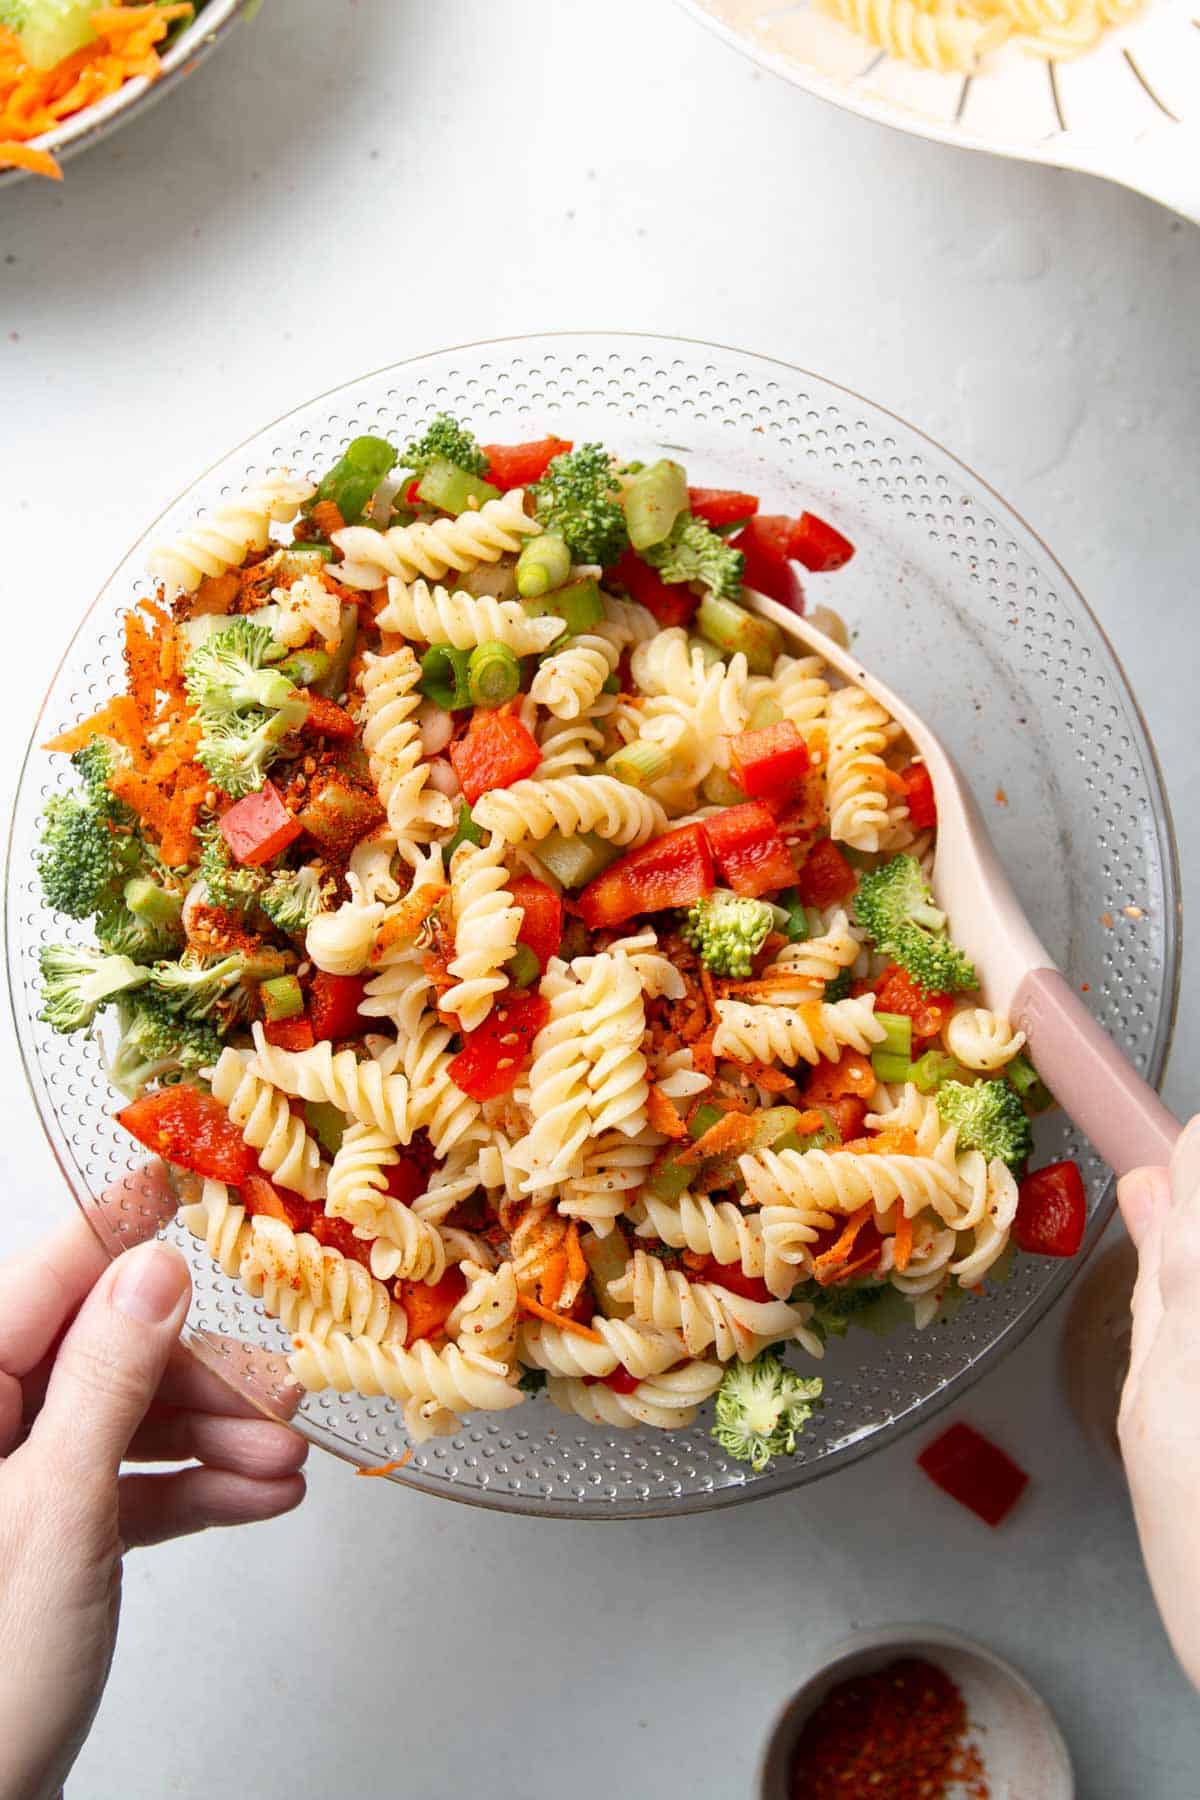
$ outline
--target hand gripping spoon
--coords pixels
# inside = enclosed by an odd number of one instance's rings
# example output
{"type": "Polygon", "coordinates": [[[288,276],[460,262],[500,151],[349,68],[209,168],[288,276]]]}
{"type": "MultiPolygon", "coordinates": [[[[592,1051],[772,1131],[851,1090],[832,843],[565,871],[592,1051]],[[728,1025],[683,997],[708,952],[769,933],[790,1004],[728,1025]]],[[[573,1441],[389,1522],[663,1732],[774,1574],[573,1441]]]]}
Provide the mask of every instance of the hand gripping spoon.
{"type": "Polygon", "coordinates": [[[1181,1127],[1149,1084],[1139,1076],[1087,1010],[1035,935],[1007,878],[971,792],[943,744],[917,714],[851,654],[802,617],[764,596],[746,589],[743,602],[878,701],[907,734],[932,776],[938,819],[932,885],[938,904],[952,920],[954,938],[976,965],[985,1002],[1026,1034],[1032,1059],[1055,1097],[1118,1176],[1142,1165],[1166,1165],[1181,1127]]]}

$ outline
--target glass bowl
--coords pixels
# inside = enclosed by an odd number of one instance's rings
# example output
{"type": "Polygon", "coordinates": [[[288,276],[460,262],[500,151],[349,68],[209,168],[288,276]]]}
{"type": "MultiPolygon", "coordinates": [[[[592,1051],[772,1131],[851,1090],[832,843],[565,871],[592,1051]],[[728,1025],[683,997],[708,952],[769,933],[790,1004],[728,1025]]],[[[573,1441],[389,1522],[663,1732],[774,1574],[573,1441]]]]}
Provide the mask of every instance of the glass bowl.
{"type": "MultiPolygon", "coordinates": [[[[1078,591],[1038,538],[979,478],[910,426],[848,391],[791,366],[725,348],[648,336],[590,333],[519,338],[455,349],[390,367],[310,402],[253,437],[202,476],[151,529],[155,540],[281,462],[310,473],[325,468],[352,435],[378,431],[400,442],[439,409],[465,416],[485,441],[546,435],[602,439],[639,458],[678,453],[699,481],[760,493],[766,510],[827,513],[858,545],[844,572],[808,579],[809,602],[833,604],[849,622],[867,659],[924,713],[969,775],[1031,921],[1117,1042],[1150,1081],[1161,1077],[1171,1034],[1178,978],[1178,881],[1168,807],[1148,735],[1116,658],[1078,591]]],[[[828,1348],[825,1404],[795,1455],[759,1476],[726,1458],[709,1436],[707,1410],[690,1430],[611,1432],[559,1414],[540,1397],[498,1417],[473,1415],[456,1437],[420,1445],[392,1477],[430,1493],[500,1509],[570,1517],[622,1517],[698,1511],[799,1486],[863,1456],[930,1417],[1026,1335],[1073,1278],[1075,1263],[1018,1258],[1011,1277],[941,1326],[879,1340],[861,1331],[828,1348]]],[[[199,1356],[281,1417],[291,1413],[282,1331],[168,1218],[160,1170],[144,1171],[112,1117],[114,1102],[95,1042],[58,1037],[37,1021],[37,946],[73,931],[43,907],[33,865],[42,806],[70,772],[36,746],[98,705],[123,675],[119,617],[133,599],[150,594],[142,541],[116,571],[82,622],[47,696],[24,767],[11,831],[7,900],[10,991],[22,1055],[39,1115],[73,1193],[113,1253],[159,1226],[188,1256],[195,1288],[186,1334],[199,1356]]],[[[329,1393],[302,1397],[294,1422],[314,1443],[366,1467],[395,1461],[408,1449],[395,1406],[385,1401],[329,1393]]],[[[1078,1156],[1089,1187],[1089,1250],[1113,1211],[1111,1174],[1062,1116],[1038,1122],[1040,1157],[1078,1156]]]]}

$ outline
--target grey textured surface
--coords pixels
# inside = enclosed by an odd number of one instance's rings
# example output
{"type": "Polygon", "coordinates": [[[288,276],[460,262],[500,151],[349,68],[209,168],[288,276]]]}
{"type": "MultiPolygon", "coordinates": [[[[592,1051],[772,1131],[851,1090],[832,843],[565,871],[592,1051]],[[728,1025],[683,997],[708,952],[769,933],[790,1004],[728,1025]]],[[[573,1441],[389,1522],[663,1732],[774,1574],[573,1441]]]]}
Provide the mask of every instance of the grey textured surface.
{"type": "MultiPolygon", "coordinates": [[[[147,520],[230,445],[306,396],[402,355],[491,334],[592,323],[735,342],[816,368],[911,418],[979,469],[1050,542],[1097,610],[1143,703],[1175,807],[1186,891],[1200,846],[1189,672],[1195,662],[1197,291],[1200,237],[1148,203],[1086,179],[960,155],[849,120],[757,73],[661,0],[583,4],[279,0],[175,97],[72,166],[62,191],[25,183],[0,201],[0,486],[11,641],[0,721],[6,781],[66,636],[147,520]]],[[[1035,1491],[998,1536],[930,1491],[905,1444],[810,1491],[719,1516],[665,1523],[572,1525],[480,1516],[314,1464],[308,1506],[287,1522],[135,1558],[114,1682],[72,1789],[79,1796],[363,1793],[445,1797],[482,1786],[499,1796],[646,1794],[745,1795],[770,1715],[826,1644],[856,1622],[927,1617],[980,1634],[1029,1672],[1059,1712],[1088,1800],[1174,1800],[1194,1786],[1200,1712],[1171,1663],[1146,1592],[1120,1483],[1080,1440],[1058,1390],[1056,1316],[962,1407],[1032,1469],[1035,1491]]],[[[5,1245],[28,1242],[68,1204],[6,1044],[2,1103],[9,1195],[5,1245]]],[[[1200,1040],[1186,987],[1168,1097],[1188,1107],[1200,1040]]]]}

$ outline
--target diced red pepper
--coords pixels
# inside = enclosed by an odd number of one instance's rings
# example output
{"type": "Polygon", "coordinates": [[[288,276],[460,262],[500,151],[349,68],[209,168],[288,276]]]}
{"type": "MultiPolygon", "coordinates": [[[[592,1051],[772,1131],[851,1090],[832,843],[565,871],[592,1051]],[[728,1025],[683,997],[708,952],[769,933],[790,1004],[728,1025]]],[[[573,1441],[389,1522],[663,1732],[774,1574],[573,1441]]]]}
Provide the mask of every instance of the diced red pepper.
{"type": "Polygon", "coordinates": [[[338,975],[319,970],[313,974],[308,1009],[313,1035],[316,1041],[335,1041],[351,1037],[368,1025],[359,1017],[359,1008],[365,993],[366,977],[357,975],[338,975]]]}
{"type": "Polygon", "coordinates": [[[315,1208],[301,1196],[278,1186],[260,1171],[246,1176],[240,1184],[240,1196],[247,1213],[253,1216],[266,1216],[281,1220],[294,1232],[310,1230],[315,1208]]]}
{"type": "Polygon", "coordinates": [[[849,897],[857,887],[857,875],[838,846],[830,838],[823,838],[812,847],[796,878],[797,893],[802,904],[822,910],[849,897]]]}
{"type": "Polygon", "coordinates": [[[763,1278],[746,1275],[738,1263],[722,1264],[714,1257],[709,1257],[701,1269],[690,1273],[690,1280],[720,1286],[744,1299],[767,1304],[774,1299],[763,1278]]]}
{"type": "Polygon", "coordinates": [[[532,735],[519,719],[506,711],[477,709],[464,736],[450,747],[449,754],[465,798],[471,806],[484,794],[498,788],[505,788],[533,774],[541,759],[541,752],[532,735]]]}
{"type": "Polygon", "coordinates": [[[925,763],[913,762],[901,774],[911,823],[919,830],[936,828],[937,823],[937,813],[933,782],[929,771],[925,763]]]}
{"type": "Polygon", "coordinates": [[[312,1048],[316,1040],[312,1024],[307,1016],[301,1015],[289,1019],[263,1022],[263,1030],[266,1041],[274,1047],[288,1051],[302,1051],[312,1048]]]}
{"type": "Polygon", "coordinates": [[[732,777],[748,796],[778,802],[792,795],[803,782],[809,770],[810,760],[807,744],[793,722],[784,720],[770,726],[743,732],[733,737],[730,744],[732,777]]]}
{"type": "Polygon", "coordinates": [[[623,1367],[619,1367],[607,1376],[600,1378],[601,1383],[616,1393],[624,1395],[630,1395],[635,1393],[640,1383],[638,1378],[623,1367]]]}
{"type": "Polygon", "coordinates": [[[300,822],[290,813],[276,787],[268,779],[258,791],[239,800],[220,817],[220,829],[232,857],[240,864],[254,866],[270,861],[298,837],[302,829],[300,822]]]}
{"type": "Polygon", "coordinates": [[[563,927],[563,907],[561,897],[546,884],[531,875],[519,875],[510,880],[509,889],[514,901],[522,910],[522,922],[517,941],[527,946],[537,958],[543,971],[560,946],[563,927]]]}
{"type": "Polygon", "coordinates": [[[787,529],[792,521],[777,516],[759,515],[750,520],[747,525],[731,542],[745,556],[744,581],[746,586],[765,594],[800,614],[804,612],[804,590],[799,576],[789,558],[787,529]]]}
{"type": "Polygon", "coordinates": [[[348,711],[327,697],[306,689],[302,692],[308,706],[308,712],[302,727],[302,731],[326,736],[336,740],[347,741],[354,739],[357,733],[356,723],[348,711]]]}
{"type": "Polygon", "coordinates": [[[826,521],[808,512],[803,512],[798,518],[789,521],[791,528],[788,538],[788,555],[813,572],[832,572],[842,567],[854,554],[854,545],[826,521]]]}
{"type": "Polygon", "coordinates": [[[702,519],[712,527],[722,527],[747,520],[758,511],[759,501],[756,496],[737,491],[695,487],[688,487],[689,506],[693,515],[702,519]]]}
{"type": "Polygon", "coordinates": [[[348,1220],[327,1215],[319,1207],[315,1211],[311,1228],[312,1234],[320,1243],[338,1251],[342,1256],[357,1261],[365,1267],[370,1268],[370,1250],[373,1239],[362,1239],[357,1236],[348,1220]]]}
{"type": "Polygon", "coordinates": [[[1074,1159],[1048,1165],[1026,1176],[1020,1184],[1018,1206],[1011,1233],[1021,1251],[1036,1255],[1065,1258],[1075,1256],[1081,1247],[1087,1223],[1087,1200],[1081,1173],[1074,1159]]]}
{"type": "Polygon", "coordinates": [[[486,477],[492,484],[504,490],[531,485],[543,477],[550,462],[556,456],[572,450],[572,441],[550,436],[544,439],[515,445],[484,445],[482,450],[488,461],[486,477]]]}
{"type": "Polygon", "coordinates": [[[397,1284],[397,1297],[406,1314],[408,1328],[406,1341],[408,1345],[433,1336],[440,1332],[450,1314],[466,1292],[466,1280],[459,1265],[449,1267],[438,1283],[402,1281],[397,1284]]]}
{"type": "Polygon", "coordinates": [[[993,1527],[1000,1523],[1020,1498],[1029,1482],[1029,1476],[1001,1449],[964,1422],[956,1422],[923,1450],[917,1457],[918,1464],[936,1485],[993,1527]]]}
{"type": "Polygon", "coordinates": [[[920,987],[900,965],[890,963],[875,981],[877,1000],[876,1011],[906,1015],[911,1019],[914,1040],[927,1040],[939,1034],[954,1009],[954,996],[950,994],[930,994],[920,987]]]}
{"type": "Polygon", "coordinates": [[[578,897],[578,910],[588,928],[594,930],[618,925],[640,913],[690,905],[714,888],[713,855],[704,827],[693,824],[670,831],[622,857],[588,884],[578,897]]]}
{"type": "Polygon", "coordinates": [[[448,1064],[449,1078],[465,1093],[480,1102],[510,1091],[527,1059],[534,1038],[549,1018],[549,1003],[537,993],[501,996],[482,1025],[463,1035],[463,1048],[448,1064]]]}
{"type": "Polygon", "coordinates": [[[868,1108],[866,1102],[857,1096],[847,1095],[826,1103],[818,1103],[831,1115],[833,1123],[842,1142],[849,1142],[864,1132],[864,1123],[868,1108]]]}
{"type": "Polygon", "coordinates": [[[201,1176],[237,1186],[257,1171],[257,1158],[219,1102],[212,1095],[184,1084],[147,1093],[116,1114],[117,1122],[143,1145],[176,1165],[201,1176]]]}
{"type": "Polygon", "coordinates": [[[420,508],[422,504],[418,490],[422,479],[422,476],[414,476],[401,488],[398,498],[399,504],[412,508],[420,508]]]}
{"type": "Polygon", "coordinates": [[[705,819],[703,828],[721,875],[735,893],[755,897],[794,884],[797,872],[769,809],[758,800],[725,809],[705,819]]]}
{"type": "Polygon", "coordinates": [[[406,1156],[402,1161],[390,1166],[384,1171],[387,1194],[402,1205],[409,1206],[427,1190],[428,1176],[418,1163],[406,1156]]]}
{"type": "Polygon", "coordinates": [[[647,608],[662,628],[687,625],[697,608],[700,600],[684,583],[669,584],[652,568],[627,547],[618,561],[607,573],[607,579],[616,585],[624,588],[631,598],[647,608]]]}

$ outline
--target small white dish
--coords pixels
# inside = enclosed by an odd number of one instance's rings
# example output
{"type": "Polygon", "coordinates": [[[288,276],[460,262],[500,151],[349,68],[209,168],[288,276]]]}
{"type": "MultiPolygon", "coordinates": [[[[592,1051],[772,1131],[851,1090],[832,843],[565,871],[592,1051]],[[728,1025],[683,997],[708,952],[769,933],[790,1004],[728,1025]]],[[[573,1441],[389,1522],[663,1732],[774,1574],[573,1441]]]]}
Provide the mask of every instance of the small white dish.
{"type": "Polygon", "coordinates": [[[969,1740],[977,1746],[984,1765],[991,1800],[1074,1800],[1075,1786],[1067,1745],[1050,1710],[1025,1678],[987,1647],[955,1631],[932,1625],[898,1625],[860,1632],[838,1644],[786,1704],[775,1723],[760,1766],[758,1800],[791,1800],[790,1765],[799,1734],[816,1707],[839,1683],[881,1670],[899,1658],[918,1657],[941,1667],[962,1692],[969,1720],[969,1740]]]}

